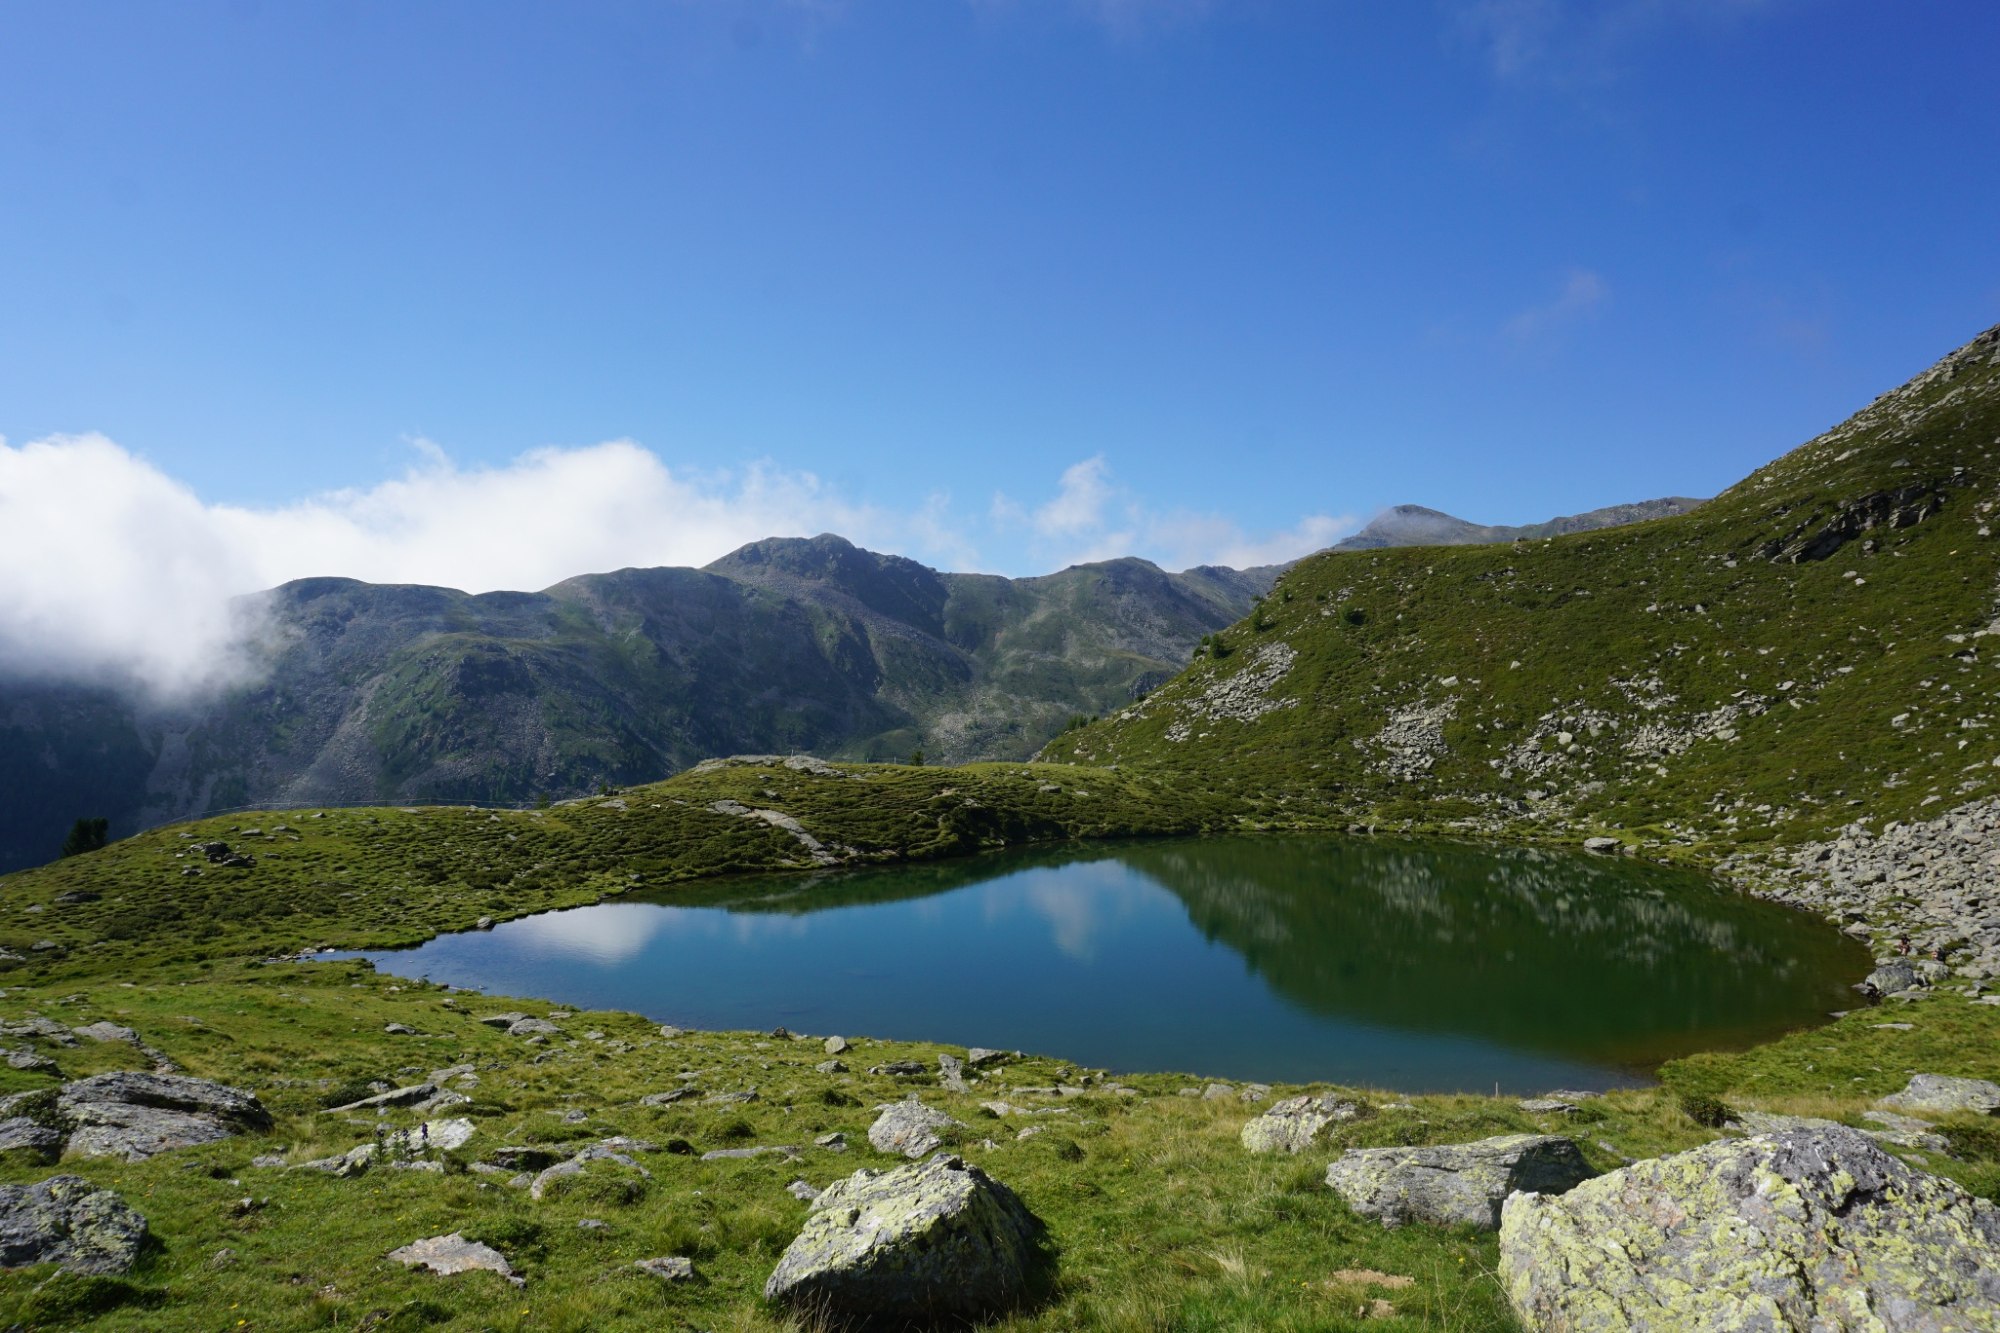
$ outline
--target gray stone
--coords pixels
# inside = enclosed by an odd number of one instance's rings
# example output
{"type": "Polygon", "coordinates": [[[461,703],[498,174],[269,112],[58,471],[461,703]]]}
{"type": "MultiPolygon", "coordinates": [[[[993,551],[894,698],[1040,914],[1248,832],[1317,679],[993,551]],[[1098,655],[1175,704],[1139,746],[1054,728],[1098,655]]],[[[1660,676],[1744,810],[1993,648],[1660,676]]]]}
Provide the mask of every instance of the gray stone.
{"type": "Polygon", "coordinates": [[[476,1021],[484,1025],[502,1028],[510,1028],[515,1024],[528,1019],[529,1015],[516,1011],[504,1013],[481,1016],[476,1021]]]}
{"type": "Polygon", "coordinates": [[[1558,1198],[1527,1192],[1507,1201],[1500,1236],[1500,1278],[1517,1313],[1531,1333],[1610,1333],[1614,1330],[1815,1330],[1884,1333],[1967,1333],[2000,1327],[2000,1209],[1942,1179],[1903,1165],[1853,1129],[1833,1127],[1722,1141],[1665,1158],[1643,1161],[1577,1186],[1558,1198]]]}
{"type": "Polygon", "coordinates": [[[383,1108],[412,1106],[426,1101],[437,1095],[440,1090],[435,1083],[427,1082],[394,1089],[331,1108],[328,1113],[350,1112],[383,1108]]]}
{"type": "Polygon", "coordinates": [[[1606,836],[1593,836],[1585,839],[1583,843],[1585,850],[1595,853],[1608,853],[1618,851],[1623,845],[1619,838],[1606,836]]]}
{"type": "Polygon", "coordinates": [[[12,1069],[23,1072],[59,1074],[60,1068],[56,1061],[31,1050],[21,1049],[8,1052],[5,1057],[5,1063],[12,1069]]]}
{"type": "Polygon", "coordinates": [[[1890,1110],[1926,1112],[1932,1114],[1963,1112],[1982,1115],[2000,1114],[2000,1086],[1990,1081],[1919,1073],[1912,1077],[1903,1091],[1879,1099],[1876,1106],[1890,1110]]]}
{"type": "Polygon", "coordinates": [[[90,1024],[73,1028],[73,1033],[78,1037],[95,1042],[104,1043],[114,1042],[132,1044],[137,1044],[137,1033],[133,1029],[105,1021],[99,1021],[90,1024]]]}
{"type": "Polygon", "coordinates": [[[698,1096],[699,1092],[697,1088],[690,1086],[685,1086],[680,1088],[646,1095],[639,1100],[641,1105],[652,1107],[662,1107],[698,1096]]]}
{"type": "Polygon", "coordinates": [[[475,1135],[474,1123],[467,1117],[441,1120],[427,1120],[414,1127],[389,1135],[386,1142],[392,1152],[414,1153],[447,1152],[462,1147],[475,1135]]]}
{"type": "Polygon", "coordinates": [[[1912,963],[1901,959],[1879,965],[1864,980],[1862,985],[1888,995],[1922,985],[1920,974],[1912,963]]]}
{"type": "Polygon", "coordinates": [[[635,1261],[633,1266],[643,1272],[666,1281],[675,1283],[690,1281],[695,1277],[692,1261],[686,1257],[676,1256],[663,1256],[635,1261]]]}
{"type": "Polygon", "coordinates": [[[1574,1112],[1577,1108],[1573,1102],[1552,1096],[1548,1097],[1525,1099],[1517,1103],[1520,1109],[1531,1114],[1568,1114],[1574,1112]]]}
{"type": "Polygon", "coordinates": [[[1329,1167],[1326,1180],[1357,1213],[1376,1218],[1389,1228],[1412,1222],[1493,1230],[1500,1226],[1502,1205],[1510,1193],[1523,1189],[1558,1195],[1593,1174],[1572,1139],[1546,1135],[1505,1135],[1465,1144],[1349,1150],[1329,1167]]]}
{"type": "Polygon", "coordinates": [[[922,1157],[942,1145],[941,1132],[950,1129],[964,1129],[963,1125],[948,1115],[914,1100],[887,1105],[868,1132],[869,1141],[877,1151],[913,1158],[922,1157]]]}
{"type": "Polygon", "coordinates": [[[1239,1140],[1249,1151],[1298,1153],[1313,1145],[1327,1127],[1357,1119],[1366,1113],[1362,1105],[1329,1092],[1317,1095],[1305,1095],[1283,1099],[1243,1125],[1239,1140]]]}
{"type": "Polygon", "coordinates": [[[65,1139],[63,1132],[26,1116],[13,1116],[0,1121],[0,1156],[19,1152],[24,1160],[46,1163],[54,1161],[60,1155],[65,1139]]]}
{"type": "Polygon", "coordinates": [[[1002,1063],[1009,1058],[1008,1053],[1000,1050],[978,1047],[970,1047],[965,1058],[965,1064],[976,1069],[1002,1063]]]}
{"type": "Polygon", "coordinates": [[[852,1049],[850,1043],[842,1036],[835,1035],[824,1038],[823,1047],[826,1054],[830,1056],[842,1055],[852,1049]]]}
{"type": "Polygon", "coordinates": [[[841,1074],[849,1072],[847,1066],[842,1062],[836,1059],[831,1059],[820,1063],[815,1066],[815,1071],[822,1074],[841,1074]]]}
{"type": "Polygon", "coordinates": [[[311,1170],[341,1178],[352,1178],[366,1173],[381,1154],[380,1144],[368,1143],[358,1146],[341,1155],[311,1160],[300,1164],[290,1169],[301,1170],[311,1170]]]}
{"type": "Polygon", "coordinates": [[[481,1243],[468,1240],[461,1232],[419,1240],[390,1252],[387,1257],[411,1267],[421,1267],[440,1275],[452,1275],[472,1271],[491,1271],[516,1286],[524,1286],[524,1281],[499,1252],[481,1243]]]}
{"type": "Polygon", "coordinates": [[[864,1170],[821,1191],[799,1236],[790,1244],[764,1288],[766,1298],[833,1321],[889,1321],[954,1322],[985,1319],[1017,1305],[1028,1290],[1040,1224],[1011,1191],[954,1155],[943,1154],[885,1173],[864,1170]]]}
{"type": "Polygon", "coordinates": [[[56,1114],[72,1127],[65,1150],[69,1156],[114,1156],[137,1162],[163,1151],[219,1140],[248,1131],[269,1129],[272,1117],[253,1094],[221,1084],[182,1075],[122,1071],[98,1075],[65,1085],[56,1100],[56,1114]]]}
{"type": "Polygon", "coordinates": [[[638,1151],[640,1146],[627,1141],[612,1139],[585,1149],[566,1160],[543,1170],[536,1175],[529,1186],[530,1197],[537,1201],[542,1200],[548,1192],[562,1182],[581,1176],[592,1162],[609,1162],[634,1172],[643,1178],[650,1179],[651,1173],[622,1149],[629,1146],[638,1151]]]}
{"type": "Polygon", "coordinates": [[[797,1149],[787,1146],[754,1146],[751,1147],[712,1150],[701,1154],[700,1160],[707,1161],[741,1159],[751,1159],[772,1154],[782,1154],[789,1158],[797,1157],[797,1149]]]}
{"type": "Polygon", "coordinates": [[[130,1270],[147,1235],[147,1221],[116,1194],[74,1175],[59,1175],[31,1185],[0,1185],[0,1270],[51,1262],[79,1274],[115,1274],[130,1270]]]}
{"type": "Polygon", "coordinates": [[[521,1018],[509,1026],[506,1030],[509,1035],[519,1037],[560,1035],[561,1029],[554,1023],[544,1019],[530,1018],[521,1018]]]}

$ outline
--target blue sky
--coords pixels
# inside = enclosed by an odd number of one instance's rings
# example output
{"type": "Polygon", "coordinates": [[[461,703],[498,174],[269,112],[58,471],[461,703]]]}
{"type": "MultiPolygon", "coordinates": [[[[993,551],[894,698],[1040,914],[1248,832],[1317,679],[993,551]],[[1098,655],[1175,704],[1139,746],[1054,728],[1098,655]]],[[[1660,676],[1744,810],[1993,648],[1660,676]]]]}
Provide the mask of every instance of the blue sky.
{"type": "Polygon", "coordinates": [[[25,511],[42,513],[44,543],[128,542],[122,569],[156,569],[163,542],[223,588],[318,572],[502,587],[609,565],[709,559],[743,538],[826,527],[942,565],[1027,574],[1122,549],[1178,564],[1299,554],[1398,501],[1509,523],[1662,494],[1711,494],[2000,319],[2000,100],[1991,96],[2000,7],[1982,0],[1240,0],[659,0],[647,4],[15,2],[0,10],[0,479],[16,581],[55,577],[20,553],[25,511]]]}

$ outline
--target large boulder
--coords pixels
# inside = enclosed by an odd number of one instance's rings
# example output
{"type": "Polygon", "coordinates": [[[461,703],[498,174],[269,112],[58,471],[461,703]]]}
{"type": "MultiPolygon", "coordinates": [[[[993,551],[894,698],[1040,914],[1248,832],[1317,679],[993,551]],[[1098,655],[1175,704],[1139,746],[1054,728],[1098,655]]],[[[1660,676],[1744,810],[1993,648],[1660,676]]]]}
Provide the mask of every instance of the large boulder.
{"type": "Polygon", "coordinates": [[[1282,1100],[1243,1125],[1240,1136],[1243,1146],[1253,1152],[1276,1152],[1297,1153],[1311,1146],[1327,1127],[1360,1118],[1367,1110],[1362,1105],[1332,1093],[1304,1095],[1282,1100]]]}
{"type": "Polygon", "coordinates": [[[1525,1190],[1558,1195],[1593,1175],[1573,1140],[1549,1135],[1506,1135],[1464,1144],[1349,1150],[1328,1168],[1327,1181],[1355,1211],[1393,1228],[1411,1222],[1494,1230],[1500,1226],[1502,1205],[1512,1192],[1525,1190]]]}
{"type": "Polygon", "coordinates": [[[1961,1112],[1983,1115],[2000,1115],[2000,1085],[1984,1080],[1928,1074],[1919,1074],[1912,1077],[1903,1091],[1881,1098],[1876,1106],[1896,1111],[1914,1111],[1938,1115],[1961,1112]]]}
{"type": "Polygon", "coordinates": [[[919,1158],[942,1146],[942,1131],[964,1128],[963,1124],[948,1115],[913,1099],[887,1105],[867,1133],[870,1143],[877,1151],[904,1156],[913,1159],[919,1158]]]}
{"type": "Polygon", "coordinates": [[[116,1194],[73,1175],[59,1175],[32,1185],[0,1185],[0,1269],[52,1262],[80,1274],[115,1274],[130,1270],[148,1233],[147,1221],[116,1194]]]}
{"type": "Polygon", "coordinates": [[[822,1190],[802,1231],[786,1250],[764,1289],[766,1298],[835,1322],[980,1320],[1019,1304],[1029,1290],[1041,1224],[1009,1189],[954,1155],[943,1154],[884,1173],[863,1170],[822,1190]]]}
{"type": "Polygon", "coordinates": [[[253,1094],[217,1083],[181,1075],[122,1071],[99,1075],[64,1085],[56,1101],[56,1115],[71,1127],[66,1149],[67,1156],[114,1156],[137,1162],[163,1151],[216,1141],[239,1133],[270,1128],[272,1121],[268,1112],[253,1094]]]}
{"type": "Polygon", "coordinates": [[[2000,1210],[1948,1181],[1908,1167],[1853,1129],[1834,1126],[1717,1142],[1666,1158],[1643,1161],[1575,1187],[1560,1198],[1525,1193],[1507,1202],[1500,1237],[1500,1275],[1517,1313],[1534,1333],[1608,1333],[1612,1330],[1822,1330],[1838,1333],[1963,1333],[2000,1328],[2000,1210]]]}

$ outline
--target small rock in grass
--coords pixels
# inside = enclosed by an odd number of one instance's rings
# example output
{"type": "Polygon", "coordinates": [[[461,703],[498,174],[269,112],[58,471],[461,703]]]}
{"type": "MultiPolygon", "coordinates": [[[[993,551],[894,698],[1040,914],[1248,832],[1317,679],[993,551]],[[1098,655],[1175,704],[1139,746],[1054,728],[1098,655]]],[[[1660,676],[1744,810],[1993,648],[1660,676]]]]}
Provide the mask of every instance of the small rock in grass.
{"type": "Polygon", "coordinates": [[[679,1256],[663,1256],[635,1261],[633,1266],[643,1272],[666,1281],[678,1283],[692,1280],[695,1274],[691,1259],[679,1256]]]}
{"type": "Polygon", "coordinates": [[[423,1239],[391,1251],[387,1257],[410,1267],[421,1267],[445,1276],[472,1271],[491,1271],[516,1286],[524,1286],[524,1281],[497,1250],[456,1233],[423,1239]]]}

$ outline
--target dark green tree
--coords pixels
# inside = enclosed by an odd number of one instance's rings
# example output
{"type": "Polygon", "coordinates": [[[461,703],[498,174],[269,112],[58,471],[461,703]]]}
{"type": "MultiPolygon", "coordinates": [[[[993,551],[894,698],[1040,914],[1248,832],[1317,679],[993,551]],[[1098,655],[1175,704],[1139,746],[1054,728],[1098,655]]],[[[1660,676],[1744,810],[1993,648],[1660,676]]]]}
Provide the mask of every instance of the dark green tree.
{"type": "Polygon", "coordinates": [[[78,818],[71,828],[62,845],[61,856],[68,857],[96,850],[105,846],[108,840],[108,818],[78,818]]]}
{"type": "Polygon", "coordinates": [[[907,762],[913,766],[923,766],[925,762],[925,758],[924,751],[920,748],[916,748],[911,753],[907,762]]]}

